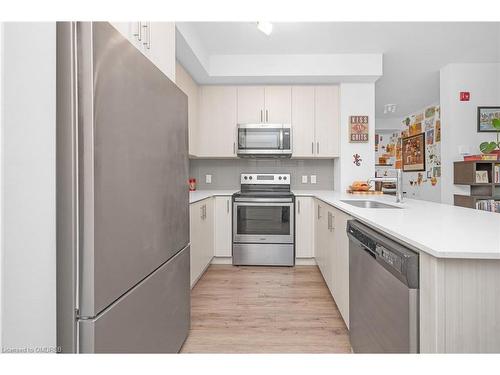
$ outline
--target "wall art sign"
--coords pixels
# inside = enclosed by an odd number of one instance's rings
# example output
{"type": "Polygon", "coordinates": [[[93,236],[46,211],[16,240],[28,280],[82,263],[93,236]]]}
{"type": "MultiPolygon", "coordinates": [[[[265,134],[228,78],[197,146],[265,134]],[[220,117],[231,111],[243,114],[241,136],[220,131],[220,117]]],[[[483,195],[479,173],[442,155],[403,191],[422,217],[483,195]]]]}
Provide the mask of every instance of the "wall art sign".
{"type": "Polygon", "coordinates": [[[425,132],[417,135],[408,137],[402,139],[402,157],[403,171],[405,172],[426,171],[425,150],[425,132]]]}
{"type": "Polygon", "coordinates": [[[477,107],[477,132],[496,132],[496,131],[492,124],[492,120],[496,118],[500,118],[500,107],[477,107]]]}
{"type": "Polygon", "coordinates": [[[369,141],[369,134],[368,127],[369,123],[368,116],[349,116],[349,127],[350,143],[360,143],[369,141]]]}
{"type": "Polygon", "coordinates": [[[362,159],[360,155],[356,153],[356,154],[353,155],[353,162],[356,166],[360,166],[363,159],[362,159]]]}

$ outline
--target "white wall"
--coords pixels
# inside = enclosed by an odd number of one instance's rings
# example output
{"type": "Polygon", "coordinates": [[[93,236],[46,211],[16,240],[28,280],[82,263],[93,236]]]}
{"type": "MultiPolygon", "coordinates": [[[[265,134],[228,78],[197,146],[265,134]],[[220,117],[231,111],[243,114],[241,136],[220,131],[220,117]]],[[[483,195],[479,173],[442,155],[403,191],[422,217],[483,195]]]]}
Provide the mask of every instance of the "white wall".
{"type": "Polygon", "coordinates": [[[381,131],[399,131],[401,127],[401,120],[400,116],[395,118],[376,118],[376,129],[378,133],[379,129],[381,131]]]}
{"type": "Polygon", "coordinates": [[[340,88],[340,158],[335,160],[335,190],[345,192],[351,183],[356,180],[366,180],[375,175],[375,154],[374,150],[375,132],[375,83],[341,83],[340,88]],[[365,143],[349,143],[349,116],[353,115],[369,115],[369,142],[365,143]],[[353,155],[357,153],[363,158],[361,164],[358,168],[353,162],[353,155]]]}
{"type": "Polygon", "coordinates": [[[56,261],[55,210],[55,136],[56,104],[56,23],[6,23],[4,27],[3,90],[2,150],[3,154],[2,175],[3,204],[2,211],[3,232],[2,295],[2,349],[19,348],[55,347],[56,343],[56,261]]]}
{"type": "Polygon", "coordinates": [[[453,204],[453,193],[469,194],[469,188],[453,185],[453,162],[462,159],[458,148],[468,149],[472,153],[479,153],[479,144],[484,141],[495,139],[495,133],[477,133],[477,106],[500,106],[500,63],[485,63],[483,64],[450,64],[442,68],[440,74],[440,92],[442,131],[441,153],[442,165],[441,194],[443,203],[453,204]],[[470,91],[470,102],[459,102],[459,91],[470,91]]]}
{"type": "Polygon", "coordinates": [[[2,342],[3,332],[2,328],[3,306],[2,299],[3,301],[3,247],[4,249],[3,240],[3,158],[3,118],[4,114],[3,107],[4,109],[3,96],[3,62],[4,52],[3,34],[4,24],[0,22],[0,348],[2,348],[2,342]]]}

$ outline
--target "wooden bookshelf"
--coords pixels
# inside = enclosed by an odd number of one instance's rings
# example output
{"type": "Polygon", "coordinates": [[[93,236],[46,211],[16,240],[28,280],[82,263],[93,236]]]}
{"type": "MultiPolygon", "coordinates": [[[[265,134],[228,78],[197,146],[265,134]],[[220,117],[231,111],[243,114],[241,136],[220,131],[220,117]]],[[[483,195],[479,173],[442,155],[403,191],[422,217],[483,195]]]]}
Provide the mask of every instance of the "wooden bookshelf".
{"type": "Polygon", "coordinates": [[[476,208],[476,204],[478,200],[500,200],[500,183],[495,183],[495,165],[500,165],[500,161],[458,161],[454,163],[454,184],[459,185],[465,185],[470,186],[470,195],[454,194],[454,205],[463,207],[476,208]],[[488,183],[480,183],[476,182],[476,171],[487,171],[488,175],[488,183]]]}

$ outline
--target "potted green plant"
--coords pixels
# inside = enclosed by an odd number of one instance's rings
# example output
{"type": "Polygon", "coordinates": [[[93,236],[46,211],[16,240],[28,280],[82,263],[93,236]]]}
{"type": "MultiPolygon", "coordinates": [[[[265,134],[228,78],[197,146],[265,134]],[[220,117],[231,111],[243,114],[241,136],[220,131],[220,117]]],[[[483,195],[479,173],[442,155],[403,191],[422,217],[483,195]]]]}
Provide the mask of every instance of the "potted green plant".
{"type": "Polygon", "coordinates": [[[492,119],[492,124],[496,131],[496,143],[495,141],[487,142],[482,142],[479,147],[481,152],[485,154],[495,154],[500,155],[500,136],[499,138],[500,130],[500,119],[492,119]]]}

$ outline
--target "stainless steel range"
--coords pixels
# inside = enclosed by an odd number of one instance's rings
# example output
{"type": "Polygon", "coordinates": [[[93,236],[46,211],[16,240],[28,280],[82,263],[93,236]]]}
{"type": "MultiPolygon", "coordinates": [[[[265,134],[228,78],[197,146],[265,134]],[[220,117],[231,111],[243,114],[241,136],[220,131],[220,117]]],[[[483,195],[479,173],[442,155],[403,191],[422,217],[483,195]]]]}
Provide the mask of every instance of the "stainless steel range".
{"type": "Polygon", "coordinates": [[[241,191],[233,195],[233,265],[294,266],[295,257],[294,196],[290,189],[290,174],[241,174],[241,191]]]}

